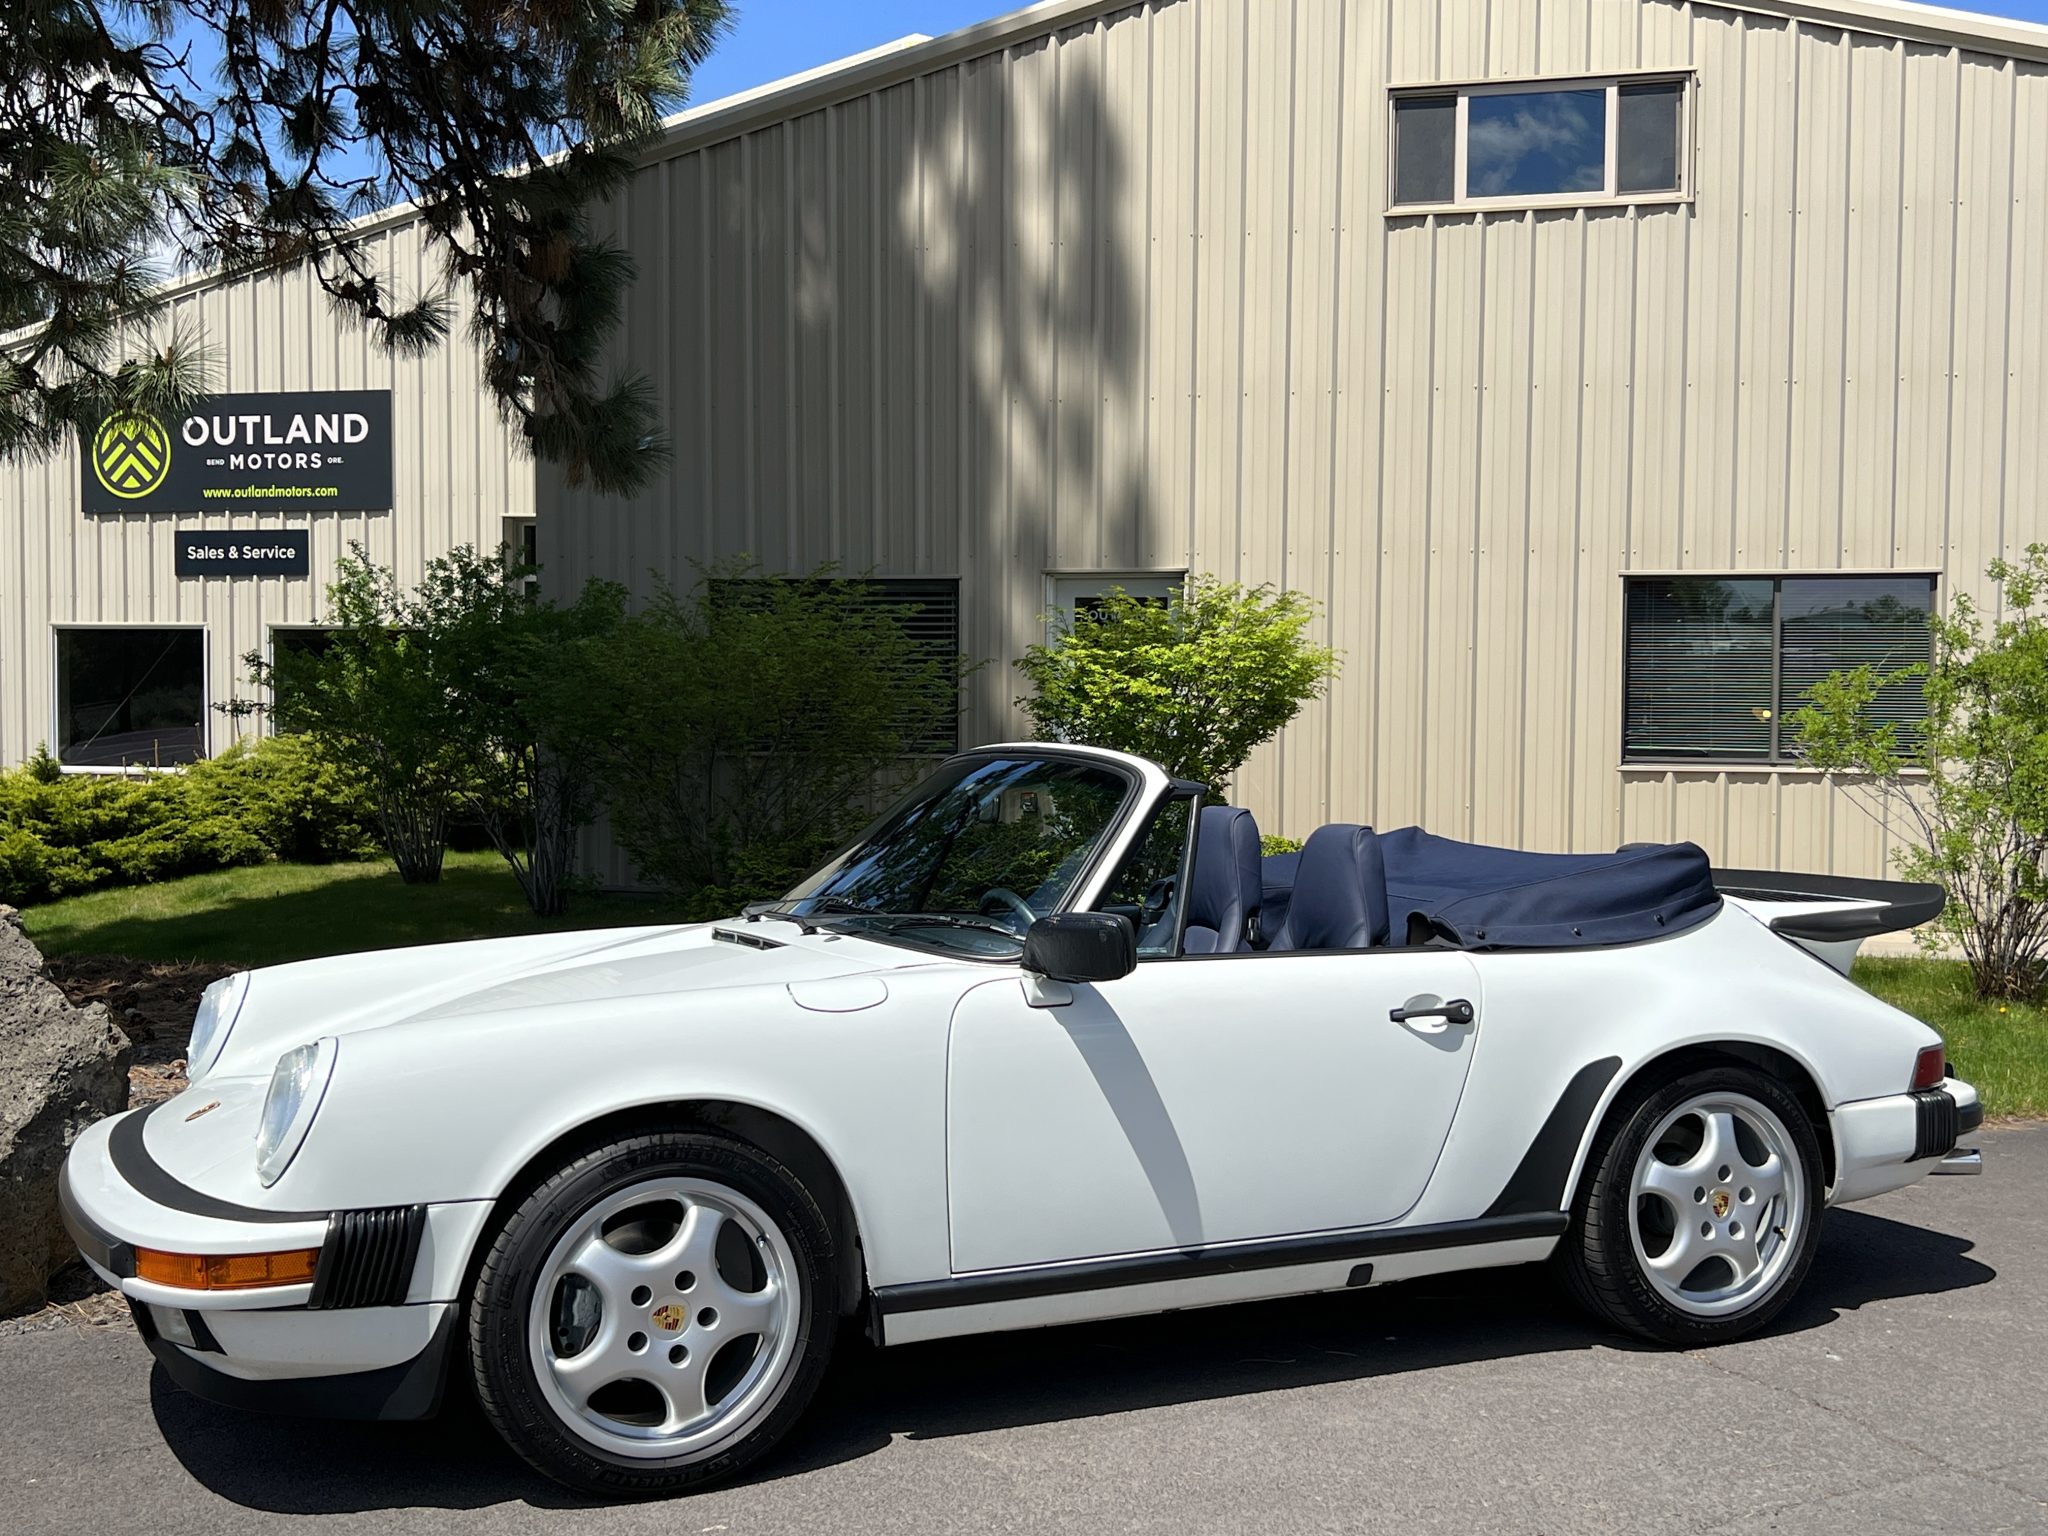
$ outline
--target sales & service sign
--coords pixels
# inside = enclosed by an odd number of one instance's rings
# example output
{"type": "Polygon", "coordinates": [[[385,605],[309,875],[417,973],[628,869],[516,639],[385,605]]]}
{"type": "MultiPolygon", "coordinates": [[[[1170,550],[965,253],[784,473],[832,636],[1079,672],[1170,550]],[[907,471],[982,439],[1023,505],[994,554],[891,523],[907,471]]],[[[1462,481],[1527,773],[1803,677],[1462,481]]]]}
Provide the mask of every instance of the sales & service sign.
{"type": "Polygon", "coordinates": [[[392,507],[392,410],[390,391],[327,392],[219,395],[202,401],[185,415],[168,421],[142,412],[104,417],[84,445],[81,502],[87,513],[172,512],[386,511],[392,507]]]}

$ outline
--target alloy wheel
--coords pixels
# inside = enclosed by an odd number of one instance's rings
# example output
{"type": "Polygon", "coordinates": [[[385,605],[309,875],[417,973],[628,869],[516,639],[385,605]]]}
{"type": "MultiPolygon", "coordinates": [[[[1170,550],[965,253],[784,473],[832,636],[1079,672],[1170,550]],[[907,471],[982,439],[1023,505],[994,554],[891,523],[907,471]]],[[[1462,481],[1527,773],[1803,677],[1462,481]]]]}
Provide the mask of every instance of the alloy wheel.
{"type": "Polygon", "coordinates": [[[1745,1309],[1772,1292],[1797,1253],[1806,1220],[1807,1181],[1796,1142],[1778,1115],[1765,1105],[1740,1093],[1719,1092],[1693,1098],[1667,1113],[1647,1139],[1637,1159],[1630,1188],[1630,1237],[1643,1275],[1667,1303],[1699,1318],[1721,1317],[1745,1309]]]}
{"type": "Polygon", "coordinates": [[[788,1387],[801,1342],[802,1309],[796,1256],[781,1229],[752,1199],[721,1183],[695,1178],[662,1178],[639,1183],[605,1197],[571,1222],[550,1250],[533,1293],[527,1329],[537,1384],[566,1429],[617,1456],[659,1460],[714,1455],[761,1421],[788,1387]]]}

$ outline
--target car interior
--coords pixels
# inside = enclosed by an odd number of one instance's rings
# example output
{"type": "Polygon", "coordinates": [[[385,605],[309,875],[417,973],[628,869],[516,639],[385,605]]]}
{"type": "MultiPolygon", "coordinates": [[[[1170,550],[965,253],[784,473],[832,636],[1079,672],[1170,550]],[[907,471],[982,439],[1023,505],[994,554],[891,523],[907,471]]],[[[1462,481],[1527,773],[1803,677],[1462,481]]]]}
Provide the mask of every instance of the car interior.
{"type": "Polygon", "coordinates": [[[1504,849],[1439,837],[1412,827],[1381,835],[1368,826],[1337,822],[1315,830],[1299,851],[1262,857],[1261,834],[1251,811],[1214,804],[1201,810],[1190,880],[1182,953],[1192,955],[1348,950],[1434,945],[1464,948],[1573,947],[1636,941],[1681,930],[1712,915],[1720,905],[1707,855],[1694,844],[1636,844],[1609,854],[1560,854],[1504,849]]]}

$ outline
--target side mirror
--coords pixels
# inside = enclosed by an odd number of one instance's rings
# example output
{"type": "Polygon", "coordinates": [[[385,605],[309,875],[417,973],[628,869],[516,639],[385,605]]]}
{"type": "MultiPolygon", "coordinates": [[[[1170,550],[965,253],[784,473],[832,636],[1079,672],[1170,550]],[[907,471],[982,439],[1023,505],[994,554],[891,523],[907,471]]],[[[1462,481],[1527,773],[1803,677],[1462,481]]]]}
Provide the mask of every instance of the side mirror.
{"type": "Polygon", "coordinates": [[[1129,919],[1116,913],[1083,912],[1052,915],[1035,921],[1026,932],[1021,964],[1025,970],[1062,983],[1101,983],[1119,979],[1132,973],[1137,963],[1136,933],[1129,919]]]}

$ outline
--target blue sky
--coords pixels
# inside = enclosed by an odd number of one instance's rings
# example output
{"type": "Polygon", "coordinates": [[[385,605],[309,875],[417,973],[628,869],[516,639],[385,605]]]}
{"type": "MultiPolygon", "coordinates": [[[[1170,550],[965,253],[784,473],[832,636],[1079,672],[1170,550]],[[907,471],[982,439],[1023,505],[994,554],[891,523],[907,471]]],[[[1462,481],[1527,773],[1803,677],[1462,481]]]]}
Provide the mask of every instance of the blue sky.
{"type": "MultiPolygon", "coordinates": [[[[703,103],[915,33],[937,36],[1021,8],[1022,0],[740,0],[737,23],[694,79],[692,102],[703,103]]],[[[2038,0],[2038,9],[2048,13],[2048,0],[2038,0]]]]}
{"type": "MultiPolygon", "coordinates": [[[[1020,8],[1022,0],[741,0],[738,23],[696,79],[692,100],[701,103],[870,48],[909,33],[937,35],[1020,8]]],[[[2048,0],[1978,0],[1970,9],[2037,22],[2048,22],[2048,0]]]]}

